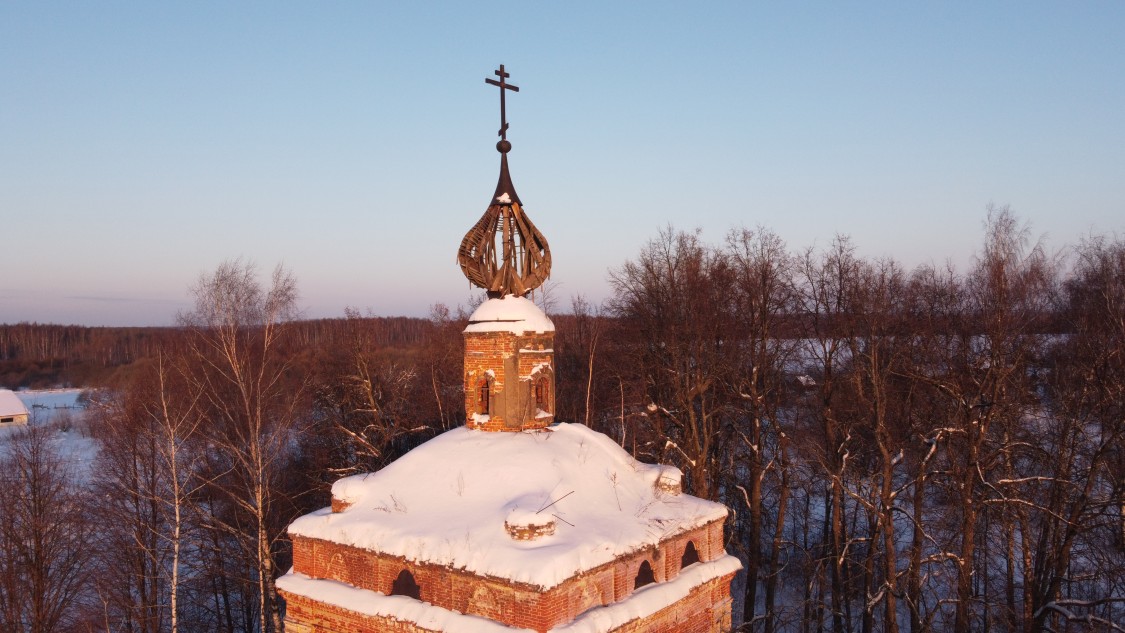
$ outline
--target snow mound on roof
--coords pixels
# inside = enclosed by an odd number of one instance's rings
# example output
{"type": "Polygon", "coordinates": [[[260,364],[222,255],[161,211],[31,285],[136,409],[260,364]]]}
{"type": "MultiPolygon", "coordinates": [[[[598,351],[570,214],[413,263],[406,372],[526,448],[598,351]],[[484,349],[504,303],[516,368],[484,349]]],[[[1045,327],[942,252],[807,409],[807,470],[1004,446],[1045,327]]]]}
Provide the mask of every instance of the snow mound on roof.
{"type": "Polygon", "coordinates": [[[489,299],[480,305],[472,314],[465,332],[487,332],[506,331],[518,334],[526,332],[552,332],[556,329],[549,318],[529,298],[507,295],[499,299],[489,299]]]}
{"type": "Polygon", "coordinates": [[[548,589],[580,573],[727,515],[725,506],[686,495],[666,494],[655,486],[663,467],[638,463],[608,437],[579,424],[560,424],[541,432],[501,433],[458,428],[447,432],[417,448],[379,472],[340,479],[333,487],[333,496],[352,505],[339,514],[323,509],[295,520],[288,529],[291,535],[322,539],[402,557],[417,562],[439,564],[548,589]],[[505,519],[518,509],[518,514],[547,513],[558,518],[556,533],[531,540],[514,540],[505,529],[505,519]]]}
{"type": "Polygon", "coordinates": [[[10,390],[4,389],[0,389],[0,415],[28,415],[28,410],[21,399],[17,397],[15,393],[10,390]]]}

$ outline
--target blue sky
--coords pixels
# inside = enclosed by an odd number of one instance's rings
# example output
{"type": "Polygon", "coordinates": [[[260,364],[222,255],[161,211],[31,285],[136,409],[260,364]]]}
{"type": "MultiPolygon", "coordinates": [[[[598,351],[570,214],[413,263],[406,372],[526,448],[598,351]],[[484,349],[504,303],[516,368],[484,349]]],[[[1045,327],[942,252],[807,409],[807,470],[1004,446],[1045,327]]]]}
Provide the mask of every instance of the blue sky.
{"type": "Polygon", "coordinates": [[[249,258],[265,272],[281,262],[297,276],[307,317],[335,317],[348,305],[377,314],[424,316],[432,303],[462,304],[473,293],[453,261],[461,237],[486,209],[497,175],[498,92],[483,81],[502,62],[522,90],[508,100],[512,176],[526,209],[553,247],[555,293],[564,304],[579,292],[597,303],[608,296],[607,270],[620,265],[663,227],[701,228],[715,242],[732,227],[764,225],[796,249],[828,244],[836,233],[849,234],[864,256],[893,256],[908,266],[948,260],[965,270],[981,240],[986,205],[1008,205],[1056,250],[1093,232],[1125,235],[1125,2],[775,3],[406,3],[5,3],[0,4],[0,322],[32,321],[112,325],[167,325],[188,303],[188,286],[225,259],[249,258]]]}

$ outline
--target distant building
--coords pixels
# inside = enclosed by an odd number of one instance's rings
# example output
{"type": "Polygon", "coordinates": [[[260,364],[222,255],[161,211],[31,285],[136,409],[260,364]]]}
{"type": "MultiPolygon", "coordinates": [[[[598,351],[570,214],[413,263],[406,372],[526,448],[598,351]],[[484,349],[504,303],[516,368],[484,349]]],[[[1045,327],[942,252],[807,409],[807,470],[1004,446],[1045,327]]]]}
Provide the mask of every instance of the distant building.
{"type": "MultiPolygon", "coordinates": [[[[500,180],[487,212],[462,241],[458,261],[468,279],[490,296],[473,314],[465,331],[464,382],[467,425],[439,435],[376,473],[343,478],[333,486],[331,507],[303,516],[288,526],[293,545],[293,569],[276,582],[286,602],[286,629],[291,633],[394,633],[520,631],[590,633],[678,632],[719,633],[730,629],[731,607],[730,584],[741,563],[724,551],[725,506],[681,493],[681,472],[673,467],[639,463],[610,438],[579,424],[555,424],[554,324],[526,295],[548,277],[551,260],[546,241],[524,213],[509,176],[506,155],[511,147],[505,137],[496,145],[502,155],[500,180]]],[[[499,69],[501,94],[513,88],[499,69]]]]}
{"type": "Polygon", "coordinates": [[[0,426],[19,425],[24,425],[28,424],[29,418],[29,413],[23,402],[10,390],[0,389],[0,426]]]}

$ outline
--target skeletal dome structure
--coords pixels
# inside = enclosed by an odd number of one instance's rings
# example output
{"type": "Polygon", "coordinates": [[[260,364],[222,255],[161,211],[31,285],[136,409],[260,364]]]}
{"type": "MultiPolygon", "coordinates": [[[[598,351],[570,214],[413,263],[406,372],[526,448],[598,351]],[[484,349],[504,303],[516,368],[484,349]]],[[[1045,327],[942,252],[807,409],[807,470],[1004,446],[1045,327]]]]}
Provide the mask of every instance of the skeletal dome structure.
{"type": "Polygon", "coordinates": [[[485,290],[490,298],[499,298],[509,294],[521,297],[543,284],[550,274],[551,256],[546,239],[526,214],[513,185],[509,170],[507,156],[512,146],[506,138],[507,124],[504,97],[507,90],[518,91],[518,87],[504,81],[510,76],[501,65],[497,73],[499,80],[485,79],[489,83],[501,88],[501,139],[496,146],[501,155],[501,167],[497,186],[486,212],[463,238],[458,253],[457,260],[463,272],[471,283],[485,290]]]}

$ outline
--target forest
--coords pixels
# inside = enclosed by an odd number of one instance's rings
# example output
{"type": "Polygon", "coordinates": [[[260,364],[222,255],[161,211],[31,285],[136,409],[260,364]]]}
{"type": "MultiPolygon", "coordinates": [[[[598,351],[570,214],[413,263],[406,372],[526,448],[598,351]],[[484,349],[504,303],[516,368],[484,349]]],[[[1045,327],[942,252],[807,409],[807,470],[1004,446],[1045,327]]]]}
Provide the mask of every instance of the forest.
{"type": "MultiPolygon", "coordinates": [[[[1051,253],[1010,210],[989,210],[975,258],[965,271],[937,264],[908,270],[891,258],[864,258],[844,235],[822,248],[792,250],[768,228],[734,229],[719,243],[706,243],[700,232],[665,228],[609,275],[614,297],[602,305],[542,293],[537,299],[556,323],[557,419],[604,432],[642,461],[673,464],[683,470],[685,492],[727,505],[727,549],[745,565],[733,586],[735,630],[760,632],[1125,631],[1125,238],[1098,235],[1051,253]]],[[[328,504],[330,484],[344,475],[377,470],[438,433],[463,424],[462,332],[472,307],[432,306],[429,319],[373,318],[350,309],[341,319],[299,320],[299,283],[281,267],[264,281],[250,263],[231,260],[202,276],[192,290],[194,306],[170,328],[94,328],[31,324],[0,325],[0,385],[11,388],[63,383],[91,388],[80,430],[98,445],[97,461],[84,473],[55,454],[52,426],[35,425],[0,442],[0,631],[281,632],[284,610],[273,581],[290,566],[286,527],[295,517],[328,504]]]]}

